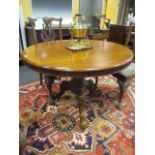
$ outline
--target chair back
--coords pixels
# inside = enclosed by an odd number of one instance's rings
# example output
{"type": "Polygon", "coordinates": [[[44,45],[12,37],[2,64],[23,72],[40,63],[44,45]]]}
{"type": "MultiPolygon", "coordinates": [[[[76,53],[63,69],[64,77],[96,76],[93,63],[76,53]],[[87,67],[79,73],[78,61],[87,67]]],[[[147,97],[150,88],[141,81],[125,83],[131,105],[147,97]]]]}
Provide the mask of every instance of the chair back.
{"type": "Polygon", "coordinates": [[[109,39],[107,40],[114,42],[122,44],[124,44],[126,36],[126,30],[127,26],[121,25],[112,25],[114,24],[110,25],[110,30],[109,39]]]}
{"type": "Polygon", "coordinates": [[[47,41],[56,40],[56,39],[62,40],[62,18],[45,17],[44,17],[42,19],[44,24],[43,25],[43,29],[41,33],[41,38],[43,42],[47,41]],[[54,22],[58,22],[58,34],[59,32],[58,37],[59,38],[57,38],[57,34],[55,33],[54,22]]]}
{"type": "Polygon", "coordinates": [[[129,26],[127,29],[127,35],[125,41],[125,46],[128,46],[131,36],[132,32],[132,26],[129,26]]]}
{"type": "Polygon", "coordinates": [[[35,21],[38,19],[29,17],[28,20],[29,20],[29,24],[32,29],[32,40],[33,44],[37,44],[38,42],[37,34],[35,28],[35,21]]]}
{"type": "Polygon", "coordinates": [[[110,30],[109,39],[107,40],[114,42],[122,44],[126,46],[128,46],[128,44],[130,40],[133,28],[132,26],[116,25],[110,25],[110,30]]]}

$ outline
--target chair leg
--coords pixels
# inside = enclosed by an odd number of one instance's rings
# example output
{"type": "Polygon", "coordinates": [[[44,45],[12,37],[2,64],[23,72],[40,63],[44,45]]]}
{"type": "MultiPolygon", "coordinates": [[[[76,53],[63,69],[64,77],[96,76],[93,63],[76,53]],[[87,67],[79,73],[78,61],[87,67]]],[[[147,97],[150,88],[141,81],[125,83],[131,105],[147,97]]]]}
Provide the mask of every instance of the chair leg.
{"type": "Polygon", "coordinates": [[[117,109],[120,109],[120,106],[123,93],[124,95],[125,86],[126,78],[118,73],[112,75],[115,77],[116,77],[119,85],[120,90],[119,101],[119,102],[116,106],[117,109]]]}
{"type": "Polygon", "coordinates": [[[122,96],[124,93],[124,82],[119,79],[118,78],[119,89],[120,87],[120,92],[119,101],[121,101],[122,96]]]}
{"type": "Polygon", "coordinates": [[[42,87],[43,81],[43,74],[40,73],[40,84],[42,87]]]}

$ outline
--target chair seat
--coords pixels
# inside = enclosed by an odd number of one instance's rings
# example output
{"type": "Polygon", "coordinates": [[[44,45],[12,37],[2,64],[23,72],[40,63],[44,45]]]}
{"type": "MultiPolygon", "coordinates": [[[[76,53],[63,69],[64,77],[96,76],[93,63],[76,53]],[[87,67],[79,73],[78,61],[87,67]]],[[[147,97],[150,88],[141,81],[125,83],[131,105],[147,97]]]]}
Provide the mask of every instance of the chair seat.
{"type": "Polygon", "coordinates": [[[120,71],[119,74],[123,75],[125,77],[129,77],[135,74],[135,63],[131,63],[128,67],[120,71]]]}

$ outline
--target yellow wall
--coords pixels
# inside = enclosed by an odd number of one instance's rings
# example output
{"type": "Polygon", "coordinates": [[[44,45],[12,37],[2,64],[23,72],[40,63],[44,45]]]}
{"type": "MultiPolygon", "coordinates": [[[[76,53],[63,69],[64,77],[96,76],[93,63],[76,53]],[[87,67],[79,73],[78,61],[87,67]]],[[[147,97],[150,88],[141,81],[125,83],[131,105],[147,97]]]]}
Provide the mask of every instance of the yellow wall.
{"type": "MultiPolygon", "coordinates": [[[[22,7],[23,15],[25,22],[27,19],[27,18],[32,16],[32,15],[31,0],[19,0],[19,3],[22,7]]],[[[74,18],[75,14],[79,13],[79,0],[72,0],[72,18],[74,18]]]]}
{"type": "Polygon", "coordinates": [[[19,3],[22,7],[22,11],[25,22],[29,16],[30,18],[32,15],[31,1],[32,0],[19,0],[19,3]]]}
{"type": "MultiPolygon", "coordinates": [[[[105,3],[104,5],[103,3],[102,14],[105,14],[106,12],[106,17],[111,19],[111,23],[114,24],[116,24],[117,20],[118,11],[119,5],[120,0],[107,0],[107,7],[105,3]]],[[[27,19],[27,18],[32,16],[31,0],[19,0],[19,3],[22,7],[23,15],[25,22],[27,19]]],[[[79,0],[72,0],[72,18],[74,18],[75,14],[79,13],[79,0]]],[[[101,24],[102,22],[101,27],[104,27],[104,22],[102,18],[101,24]]]]}
{"type": "Polygon", "coordinates": [[[110,24],[111,23],[112,24],[116,24],[117,20],[118,11],[119,7],[120,0],[107,0],[106,16],[106,18],[112,19],[111,20],[110,24]]]}
{"type": "MultiPolygon", "coordinates": [[[[107,2],[106,0],[103,0],[102,7],[102,15],[106,14],[106,10],[107,2]]],[[[104,18],[101,18],[100,28],[104,28],[105,26],[105,22],[104,18]]]]}
{"type": "Polygon", "coordinates": [[[79,13],[79,0],[72,0],[72,20],[74,18],[75,14],[79,13]]]}

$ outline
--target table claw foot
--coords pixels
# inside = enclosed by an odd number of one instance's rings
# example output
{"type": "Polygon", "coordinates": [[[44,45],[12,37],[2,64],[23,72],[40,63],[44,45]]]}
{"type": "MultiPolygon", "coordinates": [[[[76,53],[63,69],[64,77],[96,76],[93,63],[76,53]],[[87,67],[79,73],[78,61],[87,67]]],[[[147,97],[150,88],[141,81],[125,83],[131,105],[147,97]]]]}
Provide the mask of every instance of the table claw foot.
{"type": "MultiPolygon", "coordinates": [[[[80,121],[80,125],[79,125],[81,130],[83,130],[83,131],[87,128],[89,127],[89,123],[87,119],[86,118],[86,114],[83,107],[79,108],[79,113],[80,121]]],[[[80,105],[79,104],[79,106],[80,106],[80,105]]]]}
{"type": "Polygon", "coordinates": [[[80,120],[80,129],[84,130],[89,127],[89,123],[86,119],[85,117],[81,117],[80,120]]]}
{"type": "Polygon", "coordinates": [[[81,96],[82,97],[78,97],[79,108],[80,122],[80,128],[82,129],[86,129],[89,125],[89,123],[86,118],[86,114],[84,110],[85,107],[87,103],[87,99],[85,97],[81,96]]]}

